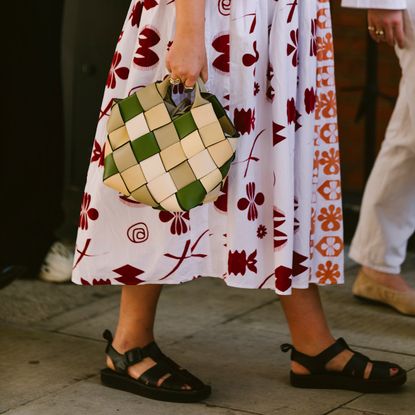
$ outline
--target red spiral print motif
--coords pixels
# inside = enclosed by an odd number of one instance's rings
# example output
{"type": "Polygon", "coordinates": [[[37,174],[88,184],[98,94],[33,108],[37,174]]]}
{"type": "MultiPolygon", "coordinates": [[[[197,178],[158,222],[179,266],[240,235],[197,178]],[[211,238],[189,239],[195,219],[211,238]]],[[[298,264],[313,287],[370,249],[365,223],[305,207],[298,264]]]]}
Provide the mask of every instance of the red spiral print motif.
{"type": "Polygon", "coordinates": [[[218,0],[218,10],[221,15],[226,16],[230,15],[231,1],[232,0],[218,0]]]}
{"type": "Polygon", "coordinates": [[[127,231],[127,236],[129,240],[133,243],[142,243],[148,240],[149,234],[148,228],[146,224],[142,222],[140,222],[131,226],[127,231]]]}

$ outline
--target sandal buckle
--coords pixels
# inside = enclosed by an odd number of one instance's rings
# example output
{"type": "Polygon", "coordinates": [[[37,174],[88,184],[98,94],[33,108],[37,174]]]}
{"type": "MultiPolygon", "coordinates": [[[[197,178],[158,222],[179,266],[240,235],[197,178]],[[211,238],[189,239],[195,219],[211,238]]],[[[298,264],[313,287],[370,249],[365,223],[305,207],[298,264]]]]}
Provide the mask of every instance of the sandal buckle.
{"type": "Polygon", "coordinates": [[[125,360],[128,366],[135,364],[143,360],[145,356],[141,349],[137,348],[135,348],[125,352],[125,360]]]}

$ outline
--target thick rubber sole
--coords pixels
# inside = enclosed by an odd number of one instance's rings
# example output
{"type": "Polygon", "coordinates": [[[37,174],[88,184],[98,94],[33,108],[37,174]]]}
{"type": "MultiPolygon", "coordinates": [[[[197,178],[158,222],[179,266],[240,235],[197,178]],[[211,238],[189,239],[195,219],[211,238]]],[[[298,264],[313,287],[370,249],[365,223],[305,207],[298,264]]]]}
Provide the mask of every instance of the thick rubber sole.
{"type": "Polygon", "coordinates": [[[294,374],[291,370],[290,377],[290,381],[292,386],[300,388],[325,389],[338,389],[355,391],[365,393],[379,393],[394,392],[400,388],[407,381],[407,375],[405,371],[401,370],[397,375],[393,376],[386,380],[374,380],[353,378],[340,375],[302,375],[294,374]]]}
{"type": "Polygon", "coordinates": [[[182,403],[192,403],[201,401],[207,398],[211,393],[211,386],[205,385],[202,389],[189,391],[174,391],[161,388],[163,387],[158,388],[146,386],[129,376],[118,373],[108,368],[106,368],[101,370],[101,382],[106,386],[136,394],[147,398],[155,400],[182,403]]]}

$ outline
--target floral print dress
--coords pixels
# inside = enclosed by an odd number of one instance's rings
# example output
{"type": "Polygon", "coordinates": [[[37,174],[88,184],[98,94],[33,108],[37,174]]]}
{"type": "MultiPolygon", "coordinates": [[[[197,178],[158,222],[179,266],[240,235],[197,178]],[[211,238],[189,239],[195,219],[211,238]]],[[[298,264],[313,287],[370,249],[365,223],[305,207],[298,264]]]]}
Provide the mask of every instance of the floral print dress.
{"type": "MultiPolygon", "coordinates": [[[[307,288],[311,282],[323,285],[343,282],[343,250],[340,175],[330,5],[328,0],[206,0],[206,45],[209,69],[207,88],[219,98],[239,131],[236,158],[232,164],[226,185],[216,202],[197,207],[189,212],[172,213],[153,209],[128,199],[102,184],[106,124],[113,99],[126,97],[141,87],[166,76],[165,58],[175,36],[175,5],[173,0],[134,0],[131,5],[115,51],[105,90],[81,210],[72,279],[75,284],[177,284],[205,276],[222,278],[228,286],[272,289],[279,294],[290,294],[292,288],[307,288]]],[[[179,86],[174,93],[181,94],[179,86]]]]}

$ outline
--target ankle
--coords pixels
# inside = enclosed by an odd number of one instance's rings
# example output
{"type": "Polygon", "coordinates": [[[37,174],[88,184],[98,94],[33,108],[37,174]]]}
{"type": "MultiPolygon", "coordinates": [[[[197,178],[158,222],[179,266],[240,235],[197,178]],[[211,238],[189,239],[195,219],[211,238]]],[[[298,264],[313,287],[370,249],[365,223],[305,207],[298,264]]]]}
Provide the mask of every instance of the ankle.
{"type": "Polygon", "coordinates": [[[154,340],[154,336],[152,332],[150,333],[143,333],[132,335],[115,335],[112,346],[120,353],[124,353],[129,350],[137,347],[142,348],[146,346],[154,340]]]}
{"type": "Polygon", "coordinates": [[[329,334],[329,335],[322,336],[317,338],[309,339],[304,339],[306,338],[301,339],[293,340],[293,344],[296,350],[300,352],[309,356],[316,356],[336,342],[335,338],[329,334]]]}

